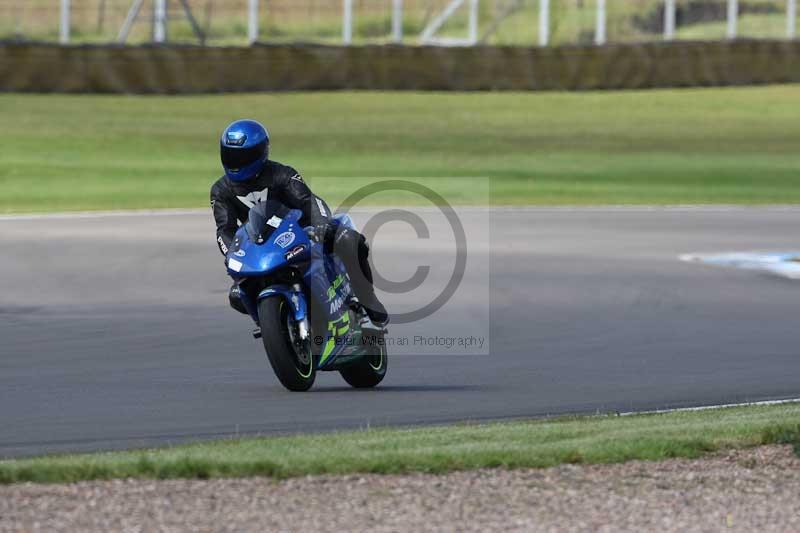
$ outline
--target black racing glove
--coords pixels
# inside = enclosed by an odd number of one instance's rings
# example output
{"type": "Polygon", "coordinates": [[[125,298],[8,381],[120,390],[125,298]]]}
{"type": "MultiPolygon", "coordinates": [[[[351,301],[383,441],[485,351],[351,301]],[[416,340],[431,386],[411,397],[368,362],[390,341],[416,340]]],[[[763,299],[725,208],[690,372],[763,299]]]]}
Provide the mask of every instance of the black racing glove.
{"type": "Polygon", "coordinates": [[[306,231],[310,239],[314,242],[323,244],[328,241],[331,236],[332,238],[333,226],[329,223],[323,223],[305,228],[306,231]]]}

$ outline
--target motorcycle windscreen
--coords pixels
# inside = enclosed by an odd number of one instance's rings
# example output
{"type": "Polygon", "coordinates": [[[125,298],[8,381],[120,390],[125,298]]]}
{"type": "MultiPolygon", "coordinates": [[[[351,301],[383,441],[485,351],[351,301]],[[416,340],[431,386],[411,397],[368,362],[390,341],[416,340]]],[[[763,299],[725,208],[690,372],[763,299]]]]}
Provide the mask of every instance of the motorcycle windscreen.
{"type": "Polygon", "coordinates": [[[250,239],[254,242],[258,244],[265,242],[280,224],[290,211],[286,206],[279,202],[274,200],[269,200],[265,202],[260,202],[251,208],[246,225],[246,230],[250,239]]]}

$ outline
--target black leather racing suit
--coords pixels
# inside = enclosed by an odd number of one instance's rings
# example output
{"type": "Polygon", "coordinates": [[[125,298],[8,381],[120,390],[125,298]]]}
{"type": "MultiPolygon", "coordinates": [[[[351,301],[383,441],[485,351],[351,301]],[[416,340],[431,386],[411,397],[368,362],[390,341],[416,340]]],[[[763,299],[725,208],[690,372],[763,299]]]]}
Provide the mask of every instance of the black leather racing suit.
{"type": "MultiPolygon", "coordinates": [[[[211,189],[210,199],[217,230],[217,243],[221,252],[226,255],[240,224],[246,223],[250,208],[260,201],[276,200],[290,208],[302,210],[303,215],[300,220],[302,227],[313,226],[322,233],[327,248],[333,249],[342,260],[349,274],[355,294],[373,321],[382,323],[387,321],[386,310],[374,293],[372,274],[368,259],[369,250],[365,238],[358,232],[340,226],[334,234],[324,228],[330,228],[331,218],[330,210],[323,200],[313,194],[298,172],[293,168],[274,161],[268,161],[259,176],[244,182],[235,182],[224,176],[215,182],[211,189]]],[[[238,299],[238,288],[234,286],[231,292],[231,305],[242,312],[241,303],[238,299]]]]}

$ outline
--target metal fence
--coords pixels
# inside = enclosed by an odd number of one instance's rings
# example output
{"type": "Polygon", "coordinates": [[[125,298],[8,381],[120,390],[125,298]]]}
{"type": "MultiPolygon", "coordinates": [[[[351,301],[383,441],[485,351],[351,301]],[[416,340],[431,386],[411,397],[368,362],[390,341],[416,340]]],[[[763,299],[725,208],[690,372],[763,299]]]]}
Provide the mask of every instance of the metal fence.
{"type": "Polygon", "coordinates": [[[197,43],[211,45],[245,45],[252,42],[350,44],[399,43],[410,45],[430,44],[467,46],[479,44],[529,46],[647,42],[659,40],[718,40],[744,38],[796,39],[799,0],[0,0],[0,39],[18,41],[47,41],[76,44],[120,42],[134,44],[149,42],[197,43]]]}

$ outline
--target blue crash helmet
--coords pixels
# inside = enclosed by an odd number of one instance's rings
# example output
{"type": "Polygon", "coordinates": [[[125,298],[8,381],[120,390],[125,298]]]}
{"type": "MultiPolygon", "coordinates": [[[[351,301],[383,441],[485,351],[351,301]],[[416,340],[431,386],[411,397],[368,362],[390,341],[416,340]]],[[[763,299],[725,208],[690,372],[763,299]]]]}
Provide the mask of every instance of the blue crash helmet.
{"type": "Polygon", "coordinates": [[[220,140],[221,161],[227,177],[233,181],[240,182],[248,180],[258,175],[265,166],[269,153],[269,135],[265,127],[256,121],[252,120],[238,120],[229,125],[224,131],[220,140]]]}

